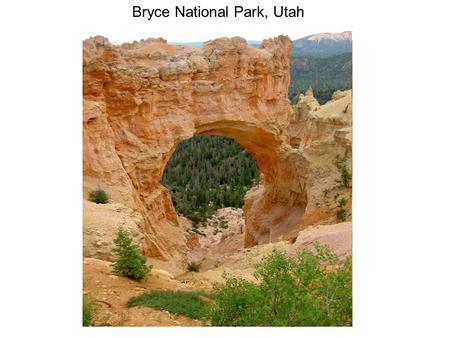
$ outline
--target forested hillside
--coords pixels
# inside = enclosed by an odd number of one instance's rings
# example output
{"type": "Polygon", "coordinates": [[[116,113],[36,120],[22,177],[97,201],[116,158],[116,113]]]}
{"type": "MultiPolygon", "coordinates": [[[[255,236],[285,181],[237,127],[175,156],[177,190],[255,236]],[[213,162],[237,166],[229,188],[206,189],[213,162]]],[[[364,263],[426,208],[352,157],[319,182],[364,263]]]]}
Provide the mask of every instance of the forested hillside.
{"type": "Polygon", "coordinates": [[[339,90],[343,90],[352,88],[352,53],[345,53],[327,57],[305,56],[291,56],[291,81],[289,89],[289,98],[294,105],[299,93],[303,93],[311,86],[318,101],[322,104],[330,100],[334,91],[339,90]]]}
{"type": "Polygon", "coordinates": [[[197,223],[206,220],[216,210],[223,207],[243,207],[243,197],[248,189],[257,183],[259,176],[259,170],[253,157],[235,141],[229,138],[216,136],[196,136],[190,139],[180,143],[166,167],[161,182],[170,190],[174,206],[178,212],[197,223]]]}
{"type": "Polygon", "coordinates": [[[333,93],[337,90],[343,90],[352,88],[352,33],[349,31],[338,33],[321,33],[315,34],[299,39],[293,41],[293,45],[291,53],[291,81],[289,89],[289,98],[294,105],[297,101],[297,97],[300,92],[304,93],[311,86],[317,100],[322,104],[330,100],[333,93]]]}

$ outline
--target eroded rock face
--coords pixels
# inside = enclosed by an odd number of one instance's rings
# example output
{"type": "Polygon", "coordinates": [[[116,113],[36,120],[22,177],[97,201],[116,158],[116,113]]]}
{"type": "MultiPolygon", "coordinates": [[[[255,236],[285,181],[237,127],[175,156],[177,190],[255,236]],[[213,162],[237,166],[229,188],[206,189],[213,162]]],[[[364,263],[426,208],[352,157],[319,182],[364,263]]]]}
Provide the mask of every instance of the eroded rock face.
{"type": "Polygon", "coordinates": [[[83,257],[95,257],[104,260],[113,261],[114,257],[111,250],[114,246],[113,241],[120,227],[126,229],[132,237],[135,243],[140,243],[144,238],[141,228],[143,221],[142,217],[140,213],[120,203],[116,202],[105,204],[98,204],[85,200],[83,203],[83,257]]]}
{"type": "Polygon", "coordinates": [[[306,127],[299,126],[303,120],[292,111],[287,95],[289,80],[289,62],[291,43],[288,37],[281,36],[264,41],[259,49],[250,47],[242,38],[223,38],[207,42],[202,48],[168,45],[163,39],[149,39],[119,46],[112,45],[106,38],[96,37],[83,41],[83,156],[84,194],[98,187],[105,189],[113,200],[139,212],[143,219],[140,227],[144,236],[142,243],[145,255],[165,260],[182,258],[186,252],[186,239],[167,190],[159,183],[164,169],[178,143],[195,135],[220,135],[235,138],[256,160],[261,172],[261,184],[247,193],[244,208],[245,223],[244,242],[248,246],[297,235],[308,203],[307,191],[310,187],[307,178],[311,171],[305,151],[319,137],[330,130],[316,123],[310,123],[310,110],[306,114],[306,127]]]}
{"type": "Polygon", "coordinates": [[[334,92],[332,100],[321,106],[314,97],[311,89],[306,94],[300,96],[298,102],[293,108],[290,124],[288,128],[292,148],[291,151],[299,153],[299,157],[303,159],[302,171],[306,177],[308,202],[302,222],[301,228],[311,225],[323,223],[336,223],[336,211],[338,200],[344,197],[347,201],[345,207],[348,211],[347,220],[351,219],[352,192],[351,187],[343,187],[336,183],[340,178],[339,172],[333,162],[336,156],[343,156],[347,151],[348,157],[348,167],[351,172],[352,154],[352,90],[334,92]]]}

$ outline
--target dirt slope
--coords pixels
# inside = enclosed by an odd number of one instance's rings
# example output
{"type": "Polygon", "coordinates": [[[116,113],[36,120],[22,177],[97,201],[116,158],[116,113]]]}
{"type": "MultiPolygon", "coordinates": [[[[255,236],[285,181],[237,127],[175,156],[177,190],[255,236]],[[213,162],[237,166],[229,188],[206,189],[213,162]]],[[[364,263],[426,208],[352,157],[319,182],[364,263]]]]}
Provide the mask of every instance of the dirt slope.
{"type": "MultiPolygon", "coordinates": [[[[126,304],[131,297],[139,295],[146,291],[167,289],[174,290],[189,290],[212,289],[216,283],[222,283],[223,272],[253,280],[254,265],[275,248],[285,250],[289,255],[294,255],[303,248],[312,249],[315,242],[328,245],[340,256],[352,255],[352,222],[345,222],[336,224],[311,227],[302,231],[293,245],[290,241],[283,241],[242,249],[232,253],[226,251],[232,238],[227,234],[223,242],[223,247],[220,247],[220,240],[216,243],[217,247],[204,259],[206,263],[198,273],[188,272],[175,276],[165,270],[153,269],[148,281],[138,282],[122,277],[113,274],[109,262],[93,258],[87,258],[83,259],[84,293],[95,297],[98,309],[96,321],[100,324],[118,326],[201,326],[201,322],[182,316],[175,316],[165,311],[161,311],[149,308],[127,308],[126,304]]],[[[237,240],[242,240],[242,234],[231,232],[238,237],[237,240]]],[[[234,227],[230,227],[234,232],[234,227]]]]}
{"type": "Polygon", "coordinates": [[[182,316],[173,315],[167,312],[149,308],[128,308],[126,305],[130,298],[141,294],[146,291],[153,290],[169,289],[178,290],[188,289],[188,286],[173,278],[171,274],[162,270],[153,269],[150,277],[144,282],[136,282],[124,277],[117,276],[113,274],[109,262],[93,258],[85,258],[83,261],[83,274],[84,278],[83,282],[84,294],[88,294],[92,296],[96,299],[96,316],[95,320],[98,325],[105,326],[198,326],[202,324],[198,321],[182,316]]]}

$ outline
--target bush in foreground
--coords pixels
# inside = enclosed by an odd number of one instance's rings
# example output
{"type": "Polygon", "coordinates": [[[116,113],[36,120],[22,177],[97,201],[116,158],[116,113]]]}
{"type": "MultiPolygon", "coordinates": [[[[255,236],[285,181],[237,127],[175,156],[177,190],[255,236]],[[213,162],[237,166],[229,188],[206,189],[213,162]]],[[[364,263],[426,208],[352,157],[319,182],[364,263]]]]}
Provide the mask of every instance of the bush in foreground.
{"type": "Polygon", "coordinates": [[[114,272],[138,281],[146,279],[150,272],[152,267],[146,264],[146,258],[140,254],[139,246],[133,243],[131,236],[128,231],[120,227],[116,236],[116,237],[113,241],[116,246],[111,251],[118,256],[117,261],[112,264],[113,270],[114,272]]]}
{"type": "Polygon", "coordinates": [[[296,258],[289,258],[286,253],[274,250],[271,255],[265,257],[261,263],[257,265],[255,275],[258,281],[254,283],[238,278],[227,276],[225,285],[217,289],[214,296],[215,302],[212,306],[209,314],[212,326],[352,326],[352,269],[350,257],[342,261],[327,247],[316,245],[314,254],[305,250],[300,252],[296,258]]]}
{"type": "Polygon", "coordinates": [[[225,284],[217,288],[212,295],[195,291],[151,291],[130,299],[127,306],[145,306],[168,311],[172,313],[202,320],[213,326],[352,326],[352,267],[350,258],[341,260],[327,247],[317,245],[314,253],[305,250],[300,252],[296,258],[289,258],[286,253],[275,250],[257,265],[255,275],[258,281],[254,283],[244,279],[227,276],[225,284]]]}
{"type": "Polygon", "coordinates": [[[83,315],[82,319],[83,321],[82,323],[84,327],[93,326],[94,326],[94,322],[95,304],[95,299],[91,296],[87,295],[83,295],[83,315]]]}
{"type": "Polygon", "coordinates": [[[166,291],[153,291],[142,294],[142,295],[131,298],[128,302],[128,307],[141,306],[150,307],[171,312],[172,313],[180,315],[184,315],[194,319],[203,319],[207,316],[209,304],[208,303],[208,296],[204,292],[190,291],[174,291],[170,290],[166,291]]]}
{"type": "Polygon", "coordinates": [[[89,195],[89,201],[99,204],[104,204],[108,203],[109,199],[108,195],[107,194],[104,190],[100,189],[96,189],[96,190],[91,191],[89,195]]]}

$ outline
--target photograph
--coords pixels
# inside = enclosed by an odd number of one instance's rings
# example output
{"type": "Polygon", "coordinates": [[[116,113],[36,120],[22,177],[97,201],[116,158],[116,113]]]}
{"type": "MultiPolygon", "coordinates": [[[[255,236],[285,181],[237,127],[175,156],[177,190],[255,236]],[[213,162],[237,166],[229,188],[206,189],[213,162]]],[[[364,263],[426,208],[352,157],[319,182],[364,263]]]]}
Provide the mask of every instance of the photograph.
{"type": "Polygon", "coordinates": [[[237,36],[179,43],[155,36],[128,42],[116,42],[99,35],[82,40],[83,145],[83,279],[82,284],[83,326],[352,326],[352,32],[319,32],[309,35],[279,35],[258,41],[237,36]]]}

